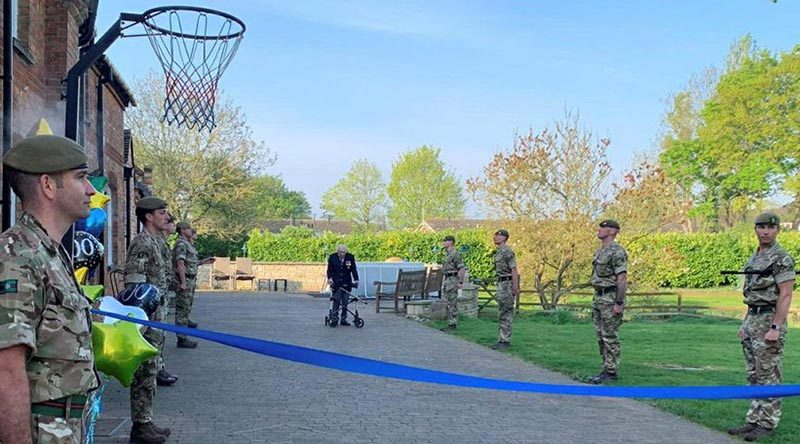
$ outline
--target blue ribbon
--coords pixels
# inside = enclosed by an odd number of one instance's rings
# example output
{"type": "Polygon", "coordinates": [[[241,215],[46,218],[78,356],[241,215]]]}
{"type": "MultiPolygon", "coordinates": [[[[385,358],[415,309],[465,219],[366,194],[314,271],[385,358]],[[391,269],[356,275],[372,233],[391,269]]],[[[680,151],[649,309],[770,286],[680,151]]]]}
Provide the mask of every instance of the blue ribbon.
{"type": "Polygon", "coordinates": [[[93,313],[168,331],[203,339],[268,356],[321,367],[362,374],[410,381],[486,389],[563,395],[663,399],[742,399],[795,396],[800,395],[800,385],[732,386],[679,386],[675,387],[649,386],[634,387],[616,386],[560,385],[495,379],[425,369],[275,342],[149,321],[141,320],[99,310],[92,310],[93,313]]]}

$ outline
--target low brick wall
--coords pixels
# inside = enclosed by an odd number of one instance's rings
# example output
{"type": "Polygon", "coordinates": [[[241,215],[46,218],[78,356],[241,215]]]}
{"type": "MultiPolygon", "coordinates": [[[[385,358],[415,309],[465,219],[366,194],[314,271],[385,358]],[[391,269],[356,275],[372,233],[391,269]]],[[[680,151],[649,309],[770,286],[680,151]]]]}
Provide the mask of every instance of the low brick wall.
{"type": "MultiPolygon", "coordinates": [[[[412,300],[406,303],[406,317],[418,319],[422,318],[436,320],[446,320],[447,316],[446,301],[441,299],[428,299],[426,300],[412,300]]],[[[458,302],[459,315],[472,318],[476,318],[478,314],[478,286],[467,284],[459,291],[458,302]]]]}
{"type": "MultiPolygon", "coordinates": [[[[261,286],[260,291],[272,291],[273,285],[271,280],[268,288],[266,279],[287,279],[287,292],[319,292],[323,290],[326,282],[326,263],[272,262],[253,262],[253,274],[256,278],[253,282],[240,280],[235,282],[235,290],[250,290],[254,288],[259,290],[259,283],[261,286]]],[[[219,290],[230,290],[231,283],[227,281],[220,281],[212,282],[211,275],[212,265],[204,265],[199,267],[198,271],[197,288],[204,290],[214,289],[219,290]]],[[[235,273],[235,263],[231,262],[230,274],[235,273]]],[[[283,291],[283,283],[279,282],[278,291],[283,291]]]]}

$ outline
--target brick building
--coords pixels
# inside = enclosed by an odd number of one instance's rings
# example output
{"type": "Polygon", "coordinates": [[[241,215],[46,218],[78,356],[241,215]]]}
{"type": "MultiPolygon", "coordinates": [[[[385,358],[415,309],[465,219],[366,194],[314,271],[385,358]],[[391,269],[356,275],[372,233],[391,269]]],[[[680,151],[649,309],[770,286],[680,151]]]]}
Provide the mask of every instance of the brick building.
{"type": "MultiPolygon", "coordinates": [[[[46,119],[55,134],[64,134],[65,107],[63,82],[68,71],[78,61],[81,48],[92,44],[98,0],[14,0],[12,11],[13,56],[12,103],[12,143],[33,134],[41,118],[46,119]]],[[[83,77],[79,116],[78,142],[86,149],[89,159],[89,168],[94,174],[108,177],[109,183],[106,193],[111,197],[111,203],[107,206],[108,220],[102,242],[106,247],[106,266],[123,263],[126,247],[126,237],[135,234],[131,176],[134,169],[132,147],[125,135],[123,119],[125,109],[135,104],[130,91],[107,57],[101,57],[83,77]]],[[[99,270],[95,280],[108,284],[108,274],[99,270]]],[[[8,52],[0,39],[0,61],[8,52]]]]}

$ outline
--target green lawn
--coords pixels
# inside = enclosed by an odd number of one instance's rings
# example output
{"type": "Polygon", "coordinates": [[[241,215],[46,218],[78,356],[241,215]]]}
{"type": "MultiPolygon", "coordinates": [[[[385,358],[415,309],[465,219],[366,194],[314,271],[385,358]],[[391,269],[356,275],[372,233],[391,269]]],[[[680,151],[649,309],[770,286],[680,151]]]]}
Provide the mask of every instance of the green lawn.
{"type": "MultiPolygon", "coordinates": [[[[746,385],[741,347],[737,335],[739,321],[726,319],[684,318],[663,320],[637,320],[625,323],[621,329],[622,351],[620,378],[615,384],[636,386],[649,385],[746,385]]],[[[556,316],[540,312],[523,312],[515,318],[513,329],[513,345],[509,352],[526,360],[581,380],[598,373],[600,362],[593,326],[589,320],[579,318],[580,314],[560,313],[556,316]]],[[[722,430],[743,423],[748,404],[747,400],[717,401],[703,401],[667,400],[646,402],[715,429],[722,430]]],[[[488,346],[497,341],[496,311],[490,307],[482,311],[478,319],[461,318],[456,334],[464,339],[488,346]]],[[[800,442],[800,399],[789,398],[784,400],[782,421],[777,434],[765,442],[800,442]]],[[[785,383],[800,383],[800,353],[793,347],[795,338],[800,341],[800,329],[792,328],[789,332],[783,367],[785,383]]],[[[436,328],[445,323],[435,323],[436,328]]]]}

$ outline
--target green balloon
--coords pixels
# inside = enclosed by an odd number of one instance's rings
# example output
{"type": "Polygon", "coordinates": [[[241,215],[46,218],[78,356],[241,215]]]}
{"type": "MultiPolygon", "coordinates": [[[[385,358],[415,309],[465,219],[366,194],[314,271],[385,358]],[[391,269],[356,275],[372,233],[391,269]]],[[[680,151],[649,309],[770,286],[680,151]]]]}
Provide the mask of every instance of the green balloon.
{"type": "Polygon", "coordinates": [[[92,326],[93,346],[95,357],[95,365],[98,370],[117,379],[123,386],[127,387],[131,385],[134,374],[142,363],[158,354],[158,350],[142,336],[136,324],[130,322],[121,321],[111,324],[94,323],[92,326]]]}

